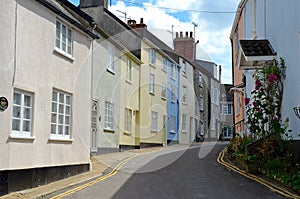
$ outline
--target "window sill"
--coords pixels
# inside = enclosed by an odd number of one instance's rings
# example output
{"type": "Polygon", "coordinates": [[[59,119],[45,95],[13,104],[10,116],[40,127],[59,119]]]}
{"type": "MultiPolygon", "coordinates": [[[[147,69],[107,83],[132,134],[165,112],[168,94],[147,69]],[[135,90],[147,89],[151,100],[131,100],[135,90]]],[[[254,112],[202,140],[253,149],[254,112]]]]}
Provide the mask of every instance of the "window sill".
{"type": "Polygon", "coordinates": [[[33,135],[32,137],[24,136],[14,135],[10,134],[9,137],[10,139],[14,139],[29,140],[34,140],[35,138],[33,135]]]}
{"type": "Polygon", "coordinates": [[[70,138],[62,137],[50,137],[49,140],[51,142],[67,142],[72,143],[74,140],[70,138]]]}
{"type": "Polygon", "coordinates": [[[182,77],[183,75],[186,79],[187,77],[186,73],[182,73],[182,77]]]}
{"type": "Polygon", "coordinates": [[[162,96],[161,99],[166,100],[167,100],[167,98],[162,96]]]}
{"type": "Polygon", "coordinates": [[[183,105],[187,105],[187,103],[186,102],[182,102],[183,105]]]}
{"type": "Polygon", "coordinates": [[[131,136],[132,134],[132,132],[125,132],[127,131],[123,132],[124,135],[131,136]]]}
{"type": "Polygon", "coordinates": [[[186,134],[187,132],[188,131],[184,130],[180,132],[186,134]]]}
{"type": "Polygon", "coordinates": [[[110,133],[114,133],[115,131],[115,129],[105,129],[107,128],[103,129],[105,131],[103,132],[110,133]]]}
{"type": "Polygon", "coordinates": [[[151,133],[158,133],[158,130],[151,130],[151,133]]]}
{"type": "Polygon", "coordinates": [[[175,77],[171,77],[172,80],[176,81],[176,78],[175,77]]]}
{"type": "Polygon", "coordinates": [[[69,54],[68,54],[60,49],[56,47],[54,48],[54,52],[68,59],[73,62],[75,60],[73,56],[69,54]]]}
{"type": "Polygon", "coordinates": [[[154,68],[156,68],[156,67],[155,63],[149,63],[150,66],[154,68]]]}
{"type": "Polygon", "coordinates": [[[149,92],[149,94],[155,96],[155,93],[153,92],[149,92]]]}
{"type": "Polygon", "coordinates": [[[113,75],[115,75],[115,72],[109,68],[106,68],[107,71],[113,75]]]}
{"type": "Polygon", "coordinates": [[[161,70],[166,73],[167,73],[167,70],[162,68],[161,70]]]}
{"type": "Polygon", "coordinates": [[[177,134],[176,133],[175,131],[169,131],[169,133],[173,134],[177,134]]]}
{"type": "Polygon", "coordinates": [[[126,83],[130,84],[131,86],[132,84],[132,82],[130,80],[126,80],[126,83]]]}

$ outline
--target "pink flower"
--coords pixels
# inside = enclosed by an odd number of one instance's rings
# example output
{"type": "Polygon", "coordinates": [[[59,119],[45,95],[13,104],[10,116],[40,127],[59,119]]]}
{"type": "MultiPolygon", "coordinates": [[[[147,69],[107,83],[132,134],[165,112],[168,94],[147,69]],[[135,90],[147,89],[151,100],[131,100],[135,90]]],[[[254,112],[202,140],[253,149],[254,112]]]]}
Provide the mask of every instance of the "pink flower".
{"type": "Polygon", "coordinates": [[[257,103],[255,101],[252,103],[255,108],[257,104],[257,103]]]}
{"type": "Polygon", "coordinates": [[[277,76],[274,74],[270,74],[269,78],[269,82],[272,83],[277,79],[277,76]]]}
{"type": "Polygon", "coordinates": [[[246,107],[249,103],[250,101],[250,98],[246,98],[245,99],[244,98],[245,102],[246,107]]]}
{"type": "Polygon", "coordinates": [[[276,114],[273,118],[273,120],[278,121],[279,121],[279,119],[277,115],[276,114]]]}
{"type": "Polygon", "coordinates": [[[262,85],[261,82],[257,79],[256,78],[255,84],[256,86],[254,87],[258,90],[262,85]]]}

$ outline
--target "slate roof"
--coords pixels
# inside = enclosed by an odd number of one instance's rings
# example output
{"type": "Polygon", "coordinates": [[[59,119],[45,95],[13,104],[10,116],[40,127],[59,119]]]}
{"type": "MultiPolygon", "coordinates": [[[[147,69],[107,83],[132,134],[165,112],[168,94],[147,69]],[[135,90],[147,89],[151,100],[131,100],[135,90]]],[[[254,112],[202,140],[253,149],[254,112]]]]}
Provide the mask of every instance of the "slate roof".
{"type": "Polygon", "coordinates": [[[62,17],[89,35],[94,38],[98,38],[98,35],[95,34],[81,23],[81,22],[68,11],[68,9],[70,10],[79,16],[91,25],[94,23],[93,19],[88,15],[75,6],[67,0],[35,0],[39,3],[58,15],[62,17]]]}
{"type": "Polygon", "coordinates": [[[240,40],[241,47],[246,57],[247,56],[272,56],[276,55],[276,53],[273,49],[269,41],[269,40],[264,39],[266,40],[240,40]]]}

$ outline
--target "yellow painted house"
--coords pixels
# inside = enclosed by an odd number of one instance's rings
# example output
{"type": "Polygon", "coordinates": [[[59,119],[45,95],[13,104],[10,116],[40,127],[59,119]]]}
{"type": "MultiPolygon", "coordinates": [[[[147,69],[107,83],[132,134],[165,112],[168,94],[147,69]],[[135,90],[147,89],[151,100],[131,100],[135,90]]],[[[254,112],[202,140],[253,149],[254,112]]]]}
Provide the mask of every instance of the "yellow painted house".
{"type": "Polygon", "coordinates": [[[141,66],[140,81],[140,115],[139,113],[140,121],[140,141],[141,145],[145,144],[166,145],[166,127],[167,105],[167,96],[166,98],[167,90],[167,71],[162,70],[162,63],[163,53],[158,49],[148,40],[144,37],[141,44],[141,59],[143,63],[141,66]]]}
{"type": "Polygon", "coordinates": [[[140,79],[140,67],[142,63],[140,60],[129,52],[124,52],[121,58],[121,68],[120,91],[120,119],[119,125],[120,133],[119,144],[121,149],[125,149],[129,147],[133,147],[137,148],[140,144],[140,130],[139,125],[140,103],[140,99],[139,101],[140,95],[139,89],[140,79]]]}

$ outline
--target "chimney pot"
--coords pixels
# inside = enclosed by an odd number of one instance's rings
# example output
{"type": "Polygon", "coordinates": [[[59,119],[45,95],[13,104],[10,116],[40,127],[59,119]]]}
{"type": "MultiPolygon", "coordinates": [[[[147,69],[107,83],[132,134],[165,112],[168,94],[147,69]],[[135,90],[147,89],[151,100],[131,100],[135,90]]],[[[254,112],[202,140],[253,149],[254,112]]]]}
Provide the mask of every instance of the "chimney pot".
{"type": "Polygon", "coordinates": [[[188,31],[186,31],[186,33],[185,37],[188,37],[188,31]]]}
{"type": "Polygon", "coordinates": [[[178,38],[179,37],[179,33],[177,31],[176,33],[176,38],[178,38]]]}
{"type": "Polygon", "coordinates": [[[181,30],[180,32],[180,38],[184,37],[183,36],[183,32],[181,30]]]}
{"type": "Polygon", "coordinates": [[[194,32],[190,31],[190,38],[193,38],[193,33],[194,32]]]}
{"type": "Polygon", "coordinates": [[[140,18],[140,24],[143,24],[143,18],[140,18]]]}

